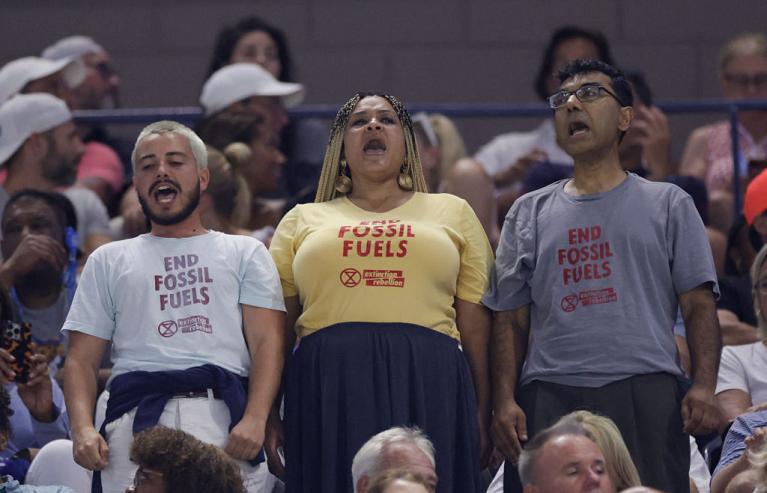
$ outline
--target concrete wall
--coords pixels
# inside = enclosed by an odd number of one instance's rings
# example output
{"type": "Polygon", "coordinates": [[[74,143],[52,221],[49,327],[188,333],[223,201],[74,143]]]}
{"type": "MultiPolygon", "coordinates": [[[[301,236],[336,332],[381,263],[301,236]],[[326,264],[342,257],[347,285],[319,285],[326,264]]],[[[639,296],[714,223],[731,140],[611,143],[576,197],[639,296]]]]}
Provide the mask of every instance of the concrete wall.
{"type": "MultiPolygon", "coordinates": [[[[167,106],[196,104],[217,28],[250,13],[260,15],[286,30],[296,62],[299,79],[309,87],[307,103],[340,103],[358,89],[382,89],[399,96],[407,102],[534,102],[532,81],[544,43],[552,30],[565,22],[603,30],[621,66],[644,70],[658,100],[716,97],[719,91],[716,70],[717,49],[728,38],[743,31],[764,31],[767,3],[763,0],[643,0],[298,0],[161,0],[101,1],[5,0],[0,7],[0,64],[27,54],[35,54],[60,37],[74,33],[91,35],[110,50],[122,79],[124,106],[167,106]]],[[[533,126],[532,120],[468,119],[458,122],[472,150],[498,132],[533,126]]],[[[679,154],[690,128],[720,115],[672,117],[675,154],[679,154]]]]}

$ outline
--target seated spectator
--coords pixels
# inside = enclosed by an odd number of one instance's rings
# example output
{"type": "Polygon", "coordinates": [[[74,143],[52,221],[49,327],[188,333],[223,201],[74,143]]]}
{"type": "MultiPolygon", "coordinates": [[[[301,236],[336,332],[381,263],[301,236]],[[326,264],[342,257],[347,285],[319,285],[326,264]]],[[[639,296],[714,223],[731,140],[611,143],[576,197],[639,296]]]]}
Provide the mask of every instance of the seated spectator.
{"type": "Polygon", "coordinates": [[[767,241],[767,172],[762,172],[751,180],[746,189],[743,214],[734,222],[728,235],[725,266],[726,276],[720,279],[721,296],[717,303],[717,315],[722,329],[723,343],[727,345],[749,344],[762,340],[756,329],[757,322],[752,295],[753,285],[750,268],[758,252],[767,241]]]}
{"type": "MultiPolygon", "coordinates": [[[[239,20],[236,24],[224,26],[219,32],[216,38],[214,51],[208,73],[209,77],[224,66],[239,63],[247,63],[258,64],[279,81],[288,83],[296,81],[292,59],[285,34],[279,29],[258,17],[250,16],[239,20]]],[[[312,201],[318,179],[328,133],[327,125],[319,119],[303,118],[288,121],[286,126],[280,131],[281,149],[287,159],[280,182],[279,191],[271,195],[282,198],[292,198],[296,202],[312,201]]]]}
{"type": "Polygon", "coordinates": [[[222,68],[212,74],[204,84],[200,98],[200,103],[203,108],[205,117],[198,128],[203,129],[208,118],[221,112],[258,114],[274,132],[279,134],[288,122],[288,115],[286,109],[300,103],[304,95],[304,89],[301,84],[280,82],[267,71],[258,65],[245,63],[236,63],[222,68]]]}
{"type": "Polygon", "coordinates": [[[0,211],[4,208],[10,194],[26,188],[49,191],[65,188],[63,193],[73,204],[77,217],[78,230],[81,236],[83,253],[87,256],[97,247],[110,241],[108,218],[105,207],[93,192],[85,188],[69,187],[75,181],[77,166],[83,153],[83,146],[69,111],[64,102],[48,94],[20,94],[0,106],[0,127],[4,128],[0,136],[0,162],[8,171],[7,179],[0,190],[0,211]]]}
{"type": "Polygon", "coordinates": [[[263,118],[254,114],[239,114],[224,112],[215,115],[204,122],[200,130],[200,137],[209,145],[220,150],[228,149],[232,143],[241,143],[245,145],[232,148],[241,150],[237,154],[238,171],[248,185],[251,196],[250,217],[244,228],[254,231],[267,227],[275,227],[283,215],[284,202],[276,202],[263,199],[264,194],[277,190],[282,168],[285,162],[285,157],[279,149],[279,137],[263,118]]]}
{"type": "Polygon", "coordinates": [[[722,449],[720,459],[712,475],[711,488],[711,493],[722,493],[735,486],[743,487],[749,485],[751,489],[745,491],[753,491],[756,481],[756,476],[749,469],[749,461],[750,455],[756,452],[764,445],[767,432],[767,411],[759,411],[746,413],[736,418],[726,435],[722,449]]]}
{"type": "Polygon", "coordinates": [[[634,96],[634,118],[620,145],[620,157],[621,165],[627,170],[654,181],[664,181],[669,174],[672,166],[670,154],[670,132],[666,115],[658,107],[654,105],[651,91],[642,73],[635,71],[626,73],[626,77],[630,82],[634,96]]]}
{"type": "MultiPolygon", "coordinates": [[[[21,484],[24,480],[23,475],[28,467],[29,453],[27,453],[25,458],[5,458],[0,461],[0,491],[7,493],[74,493],[72,489],[64,486],[33,486],[21,484]],[[19,463],[26,463],[24,466],[19,463]]],[[[12,400],[9,396],[5,387],[0,387],[0,451],[7,446],[9,438],[15,431],[13,415],[15,416],[12,400]]]]}
{"type": "Polygon", "coordinates": [[[39,486],[60,485],[68,487],[77,492],[87,492],[91,490],[92,473],[74,462],[73,453],[73,443],[70,439],[62,438],[49,442],[39,449],[29,467],[25,480],[25,485],[39,486]]]}
{"type": "MultiPolygon", "coordinates": [[[[680,174],[695,176],[705,181],[709,194],[712,225],[724,232],[728,230],[733,218],[732,186],[733,163],[729,121],[725,120],[695,129],[688,139],[680,166],[680,174]]],[[[762,34],[745,34],[730,40],[723,49],[719,61],[719,74],[724,97],[731,100],[760,99],[767,98],[767,40],[762,34]]],[[[747,178],[749,161],[767,159],[767,112],[763,110],[738,111],[739,131],[739,145],[742,161],[738,164],[741,178],[747,178]]]]}
{"type": "MultiPolygon", "coordinates": [[[[580,429],[584,435],[596,444],[604,455],[606,469],[613,484],[620,490],[641,484],[639,474],[617,426],[611,419],[588,411],[576,411],[561,418],[555,425],[571,429],[580,429]]],[[[488,492],[501,492],[500,487],[503,483],[503,467],[498,472],[488,492]]]]}
{"type": "Polygon", "coordinates": [[[219,448],[201,441],[182,431],[158,426],[141,432],[136,435],[131,446],[130,454],[131,460],[139,466],[134,476],[133,487],[126,490],[138,493],[144,492],[163,493],[245,493],[239,466],[219,448]]]}
{"type": "Polygon", "coordinates": [[[0,269],[10,287],[11,300],[15,311],[23,322],[31,324],[33,340],[41,353],[45,355],[54,372],[59,369],[66,351],[66,342],[60,331],[66,317],[76,285],[77,251],[76,217],[72,204],[61,194],[27,189],[16,193],[10,198],[1,216],[0,227],[2,231],[1,250],[5,261],[0,269]]]}
{"type": "Polygon", "coordinates": [[[249,218],[251,197],[247,184],[239,173],[238,168],[241,163],[237,161],[244,155],[249,159],[251,153],[249,148],[237,150],[237,143],[231,145],[225,150],[226,154],[220,152],[211,146],[207,146],[208,158],[209,182],[200,199],[202,222],[205,228],[231,234],[250,234],[251,232],[244,228],[249,218]]]}
{"type": "Polygon", "coordinates": [[[752,298],[758,322],[757,329],[760,338],[759,342],[737,346],[725,346],[722,351],[721,359],[716,390],[717,398],[727,420],[732,421],[752,406],[767,403],[767,345],[767,322],[764,315],[767,311],[767,246],[764,246],[758,253],[751,270],[751,278],[753,279],[752,298]]]}
{"type": "MultiPolygon", "coordinates": [[[[64,403],[63,394],[59,386],[48,374],[48,364],[44,354],[36,353],[22,364],[30,369],[26,383],[15,383],[17,375],[12,366],[16,360],[7,350],[0,348],[0,380],[2,384],[0,391],[0,475],[9,475],[23,484],[30,463],[38,449],[50,441],[66,437],[69,431],[69,424],[64,403]]],[[[19,322],[15,319],[10,301],[6,296],[4,291],[0,289],[0,323],[4,329],[9,324],[19,326],[19,322]]]]}
{"type": "Polygon", "coordinates": [[[385,472],[396,469],[422,475],[431,489],[428,491],[433,491],[437,483],[433,445],[425,435],[416,428],[394,427],[377,434],[370,438],[359,450],[355,455],[352,464],[352,474],[355,493],[369,493],[372,478],[385,472]]]}
{"type": "MultiPolygon", "coordinates": [[[[91,38],[84,36],[69,36],[58,41],[44,50],[41,57],[51,60],[78,60],[86,70],[82,82],[72,87],[71,110],[95,110],[118,107],[119,78],[112,67],[109,53],[91,38]]],[[[77,184],[91,189],[99,196],[108,208],[112,199],[123,188],[125,180],[125,168],[116,150],[120,144],[108,136],[104,127],[99,125],[78,123],[78,129],[85,144],[85,152],[78,167],[77,184]]],[[[124,153],[130,152],[124,149],[124,153]]]]}
{"type": "Polygon", "coordinates": [[[36,57],[24,57],[9,62],[0,69],[0,105],[16,94],[25,94],[43,92],[56,96],[69,104],[73,101],[71,89],[80,83],[85,75],[83,66],[78,62],[67,59],[54,61],[36,57]]]}
{"type": "Polygon", "coordinates": [[[400,470],[391,470],[378,475],[372,480],[367,493],[435,493],[435,487],[423,476],[411,472],[400,470]]]}
{"type": "Polygon", "coordinates": [[[598,492],[615,492],[616,488],[608,472],[606,461],[602,452],[597,445],[586,436],[584,430],[572,421],[555,425],[538,433],[525,447],[520,456],[518,467],[520,479],[524,488],[524,493],[598,492]]]}
{"type": "Polygon", "coordinates": [[[466,153],[464,141],[453,122],[443,115],[420,113],[413,116],[413,127],[429,192],[449,193],[466,199],[480,220],[491,243],[495,248],[500,233],[497,222],[497,207],[492,180],[475,160],[465,159],[466,153]]]}

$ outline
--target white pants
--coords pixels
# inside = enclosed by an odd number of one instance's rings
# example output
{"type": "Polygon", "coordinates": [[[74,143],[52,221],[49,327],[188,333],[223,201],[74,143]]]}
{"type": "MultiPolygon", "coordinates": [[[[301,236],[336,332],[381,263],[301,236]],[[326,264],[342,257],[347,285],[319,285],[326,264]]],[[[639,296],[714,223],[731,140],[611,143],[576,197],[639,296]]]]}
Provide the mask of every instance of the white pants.
{"type": "MultiPolygon", "coordinates": [[[[203,441],[224,449],[228,439],[230,418],[229,409],[221,399],[197,398],[175,398],[168,401],[159,420],[159,425],[184,431],[203,441]]],[[[130,447],[133,439],[132,426],[135,413],[134,409],[106,426],[106,434],[109,447],[109,464],[101,473],[102,486],[104,493],[123,493],[128,486],[132,484],[137,465],[131,462],[129,457],[130,447]]],[[[276,478],[269,474],[266,463],[259,464],[255,467],[244,461],[235,461],[239,464],[246,491],[253,493],[271,493],[276,478]]]]}

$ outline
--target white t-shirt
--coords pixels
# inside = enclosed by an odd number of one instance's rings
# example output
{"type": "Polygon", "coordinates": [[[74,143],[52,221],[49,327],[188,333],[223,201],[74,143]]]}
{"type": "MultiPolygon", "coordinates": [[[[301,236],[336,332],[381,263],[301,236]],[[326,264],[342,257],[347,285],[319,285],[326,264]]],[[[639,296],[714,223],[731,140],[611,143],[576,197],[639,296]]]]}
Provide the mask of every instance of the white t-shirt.
{"type": "Polygon", "coordinates": [[[250,360],[243,333],[241,304],[284,311],[284,302],[278,274],[269,253],[261,242],[246,236],[210,232],[203,235],[185,238],[163,238],[147,234],[131,239],[110,243],[99,248],[88,258],[66,322],[62,330],[77,331],[112,341],[113,376],[136,370],[156,371],[188,368],[210,362],[242,376],[247,376],[250,360]]]}
{"type": "Polygon", "coordinates": [[[725,346],[722,351],[716,391],[717,394],[727,390],[734,389],[742,390],[750,395],[752,404],[756,405],[767,402],[767,347],[762,341],[750,344],[734,346],[725,346]]]}
{"type": "Polygon", "coordinates": [[[528,132],[513,132],[497,136],[479,149],[475,156],[476,160],[480,162],[489,175],[493,175],[510,167],[521,157],[536,149],[546,152],[549,162],[557,164],[572,165],[574,160],[556,144],[556,134],[552,119],[546,119],[535,129],[528,132]]]}

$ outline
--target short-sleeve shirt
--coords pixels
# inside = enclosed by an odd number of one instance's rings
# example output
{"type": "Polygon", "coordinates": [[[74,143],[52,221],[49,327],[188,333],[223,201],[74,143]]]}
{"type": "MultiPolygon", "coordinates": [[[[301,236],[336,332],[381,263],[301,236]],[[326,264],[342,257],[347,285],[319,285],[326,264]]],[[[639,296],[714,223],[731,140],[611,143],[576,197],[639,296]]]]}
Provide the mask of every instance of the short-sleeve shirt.
{"type": "Polygon", "coordinates": [[[736,418],[729,430],[724,441],[719,462],[714,471],[712,478],[716,476],[724,467],[738,459],[746,450],[745,439],[753,434],[757,428],[767,426],[767,411],[759,411],[741,415],[736,418]]]}
{"type": "Polygon", "coordinates": [[[716,390],[716,394],[729,390],[741,390],[749,395],[754,405],[761,404],[767,402],[767,347],[760,341],[755,343],[735,346],[725,346],[722,351],[716,390]]]}
{"type": "Polygon", "coordinates": [[[87,260],[69,314],[62,330],[77,331],[112,341],[113,377],[126,372],[138,370],[154,371],[184,369],[210,362],[245,377],[251,364],[243,333],[241,304],[284,311],[284,302],[276,269],[264,245],[256,239],[244,236],[210,232],[202,235],[184,238],[165,238],[147,234],[131,239],[110,243],[98,248],[87,260]]]}
{"type": "Polygon", "coordinates": [[[547,154],[547,162],[554,164],[563,165],[572,169],[573,162],[572,157],[559,147],[556,141],[556,133],[554,128],[553,119],[547,119],[531,132],[513,132],[497,136],[479,149],[475,156],[476,160],[480,162],[489,175],[493,175],[509,168],[521,157],[538,148],[547,154]]]}
{"type": "Polygon", "coordinates": [[[510,310],[531,304],[531,337],[521,377],[521,384],[536,380],[576,386],[595,387],[635,375],[659,372],[682,375],[673,335],[678,306],[677,295],[709,282],[716,289],[716,278],[711,252],[703,224],[690,196],[675,185],[649,181],[630,173],[618,186],[605,193],[573,197],[564,191],[565,179],[517,199],[506,218],[500,241],[491,289],[482,301],[496,311],[510,310]]]}
{"type": "Polygon", "coordinates": [[[369,212],[358,207],[345,197],[326,202],[296,206],[283,218],[272,239],[270,250],[279,271],[285,296],[298,296],[303,309],[296,325],[297,334],[302,337],[328,326],[341,322],[408,323],[419,325],[458,338],[453,305],[456,298],[478,304],[488,285],[493,253],[482,227],[468,203],[452,195],[416,193],[404,204],[385,213],[369,212]]]}

